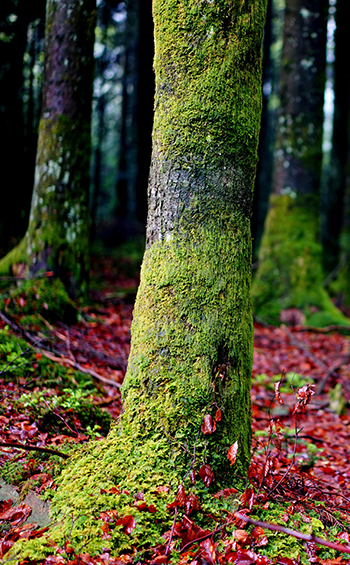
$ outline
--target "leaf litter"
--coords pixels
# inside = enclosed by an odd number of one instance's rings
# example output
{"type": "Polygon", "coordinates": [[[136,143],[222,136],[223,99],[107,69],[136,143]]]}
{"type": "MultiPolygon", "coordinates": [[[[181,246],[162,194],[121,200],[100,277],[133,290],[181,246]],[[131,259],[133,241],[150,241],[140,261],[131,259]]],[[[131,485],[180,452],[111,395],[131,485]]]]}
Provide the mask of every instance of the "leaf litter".
{"type": "MultiPolygon", "coordinates": [[[[350,338],[335,331],[325,333],[298,327],[273,327],[255,324],[255,344],[252,387],[252,417],[253,435],[252,458],[244,491],[238,493],[236,488],[227,488],[214,494],[214,498],[234,502],[213,531],[196,524],[197,513],[204,512],[197,497],[180,485],[174,502],[167,507],[174,516],[173,527],[164,536],[164,544],[141,554],[136,546],[116,558],[107,550],[99,556],[77,555],[69,540],[41,563],[52,564],[120,565],[126,563],[155,564],[168,563],[199,565],[232,563],[242,565],[317,563],[324,565],[344,565],[350,561],[350,486],[349,429],[350,423],[350,338]],[[300,554],[287,553],[275,547],[272,531],[300,539],[300,554]],[[321,547],[322,540],[329,548],[321,547]]],[[[36,351],[29,378],[24,376],[12,381],[0,373],[0,464],[3,477],[14,482],[19,496],[0,501],[0,559],[4,557],[18,539],[39,537],[48,530],[31,521],[32,508],[24,501],[29,488],[37,496],[55,487],[54,476],[65,463],[64,454],[93,438],[100,438],[98,430],[89,430],[69,403],[51,402],[63,394],[59,387],[44,388],[42,382],[36,387],[36,364],[40,363],[42,353],[36,351]],[[47,408],[56,416],[55,424],[45,428],[33,411],[24,410],[19,400],[24,393],[37,394],[45,388],[47,408]],[[41,452],[40,448],[54,451],[57,455],[41,452]],[[30,446],[38,451],[27,451],[30,446]]],[[[137,278],[126,280],[112,274],[111,262],[99,263],[100,277],[103,281],[102,289],[94,292],[94,304],[83,309],[79,323],[69,326],[62,323],[50,324],[43,319],[44,328],[32,328],[32,335],[55,353],[55,362],[67,367],[67,359],[121,386],[124,377],[130,345],[130,328],[132,313],[131,289],[137,288],[137,278]]],[[[134,502],[135,515],[129,514],[121,518],[112,510],[103,512],[100,517],[102,539],[108,539],[111,529],[118,526],[129,536],[136,526],[136,514],[142,512],[157,515],[156,505],[147,505],[141,491],[134,502]]],[[[107,411],[114,420],[121,412],[120,387],[97,381],[89,398],[93,405],[107,411]]],[[[192,467],[188,472],[191,482],[201,481],[206,488],[214,483],[214,474],[209,464],[204,464],[196,474],[192,467]]],[[[222,417],[218,406],[214,415],[206,414],[202,419],[201,434],[213,434],[222,417]]],[[[235,442],[228,451],[229,462],[234,464],[239,445],[235,442]]],[[[0,321],[0,330],[10,332],[4,321],[0,321]]],[[[158,485],[159,493],[167,492],[168,486],[158,485]]],[[[114,487],[107,492],[119,493],[118,487],[114,487]]],[[[21,316],[16,316],[16,323],[21,324],[21,316]]],[[[4,367],[8,360],[1,359],[4,367]]]]}

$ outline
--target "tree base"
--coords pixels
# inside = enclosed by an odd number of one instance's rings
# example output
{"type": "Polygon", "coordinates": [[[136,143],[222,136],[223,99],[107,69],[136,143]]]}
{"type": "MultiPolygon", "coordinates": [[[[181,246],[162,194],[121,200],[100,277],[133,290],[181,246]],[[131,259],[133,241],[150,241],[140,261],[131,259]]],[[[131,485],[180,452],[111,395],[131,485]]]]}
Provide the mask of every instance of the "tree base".
{"type": "Polygon", "coordinates": [[[252,289],[254,311],[257,316],[269,323],[278,325],[281,321],[281,311],[293,308],[299,309],[305,314],[305,324],[320,327],[335,324],[345,325],[350,323],[348,319],[335,307],[323,286],[324,277],[321,266],[322,254],[322,249],[317,240],[318,234],[318,210],[315,202],[308,198],[298,196],[294,198],[290,195],[272,195],[259,257],[259,265],[252,289]]]}

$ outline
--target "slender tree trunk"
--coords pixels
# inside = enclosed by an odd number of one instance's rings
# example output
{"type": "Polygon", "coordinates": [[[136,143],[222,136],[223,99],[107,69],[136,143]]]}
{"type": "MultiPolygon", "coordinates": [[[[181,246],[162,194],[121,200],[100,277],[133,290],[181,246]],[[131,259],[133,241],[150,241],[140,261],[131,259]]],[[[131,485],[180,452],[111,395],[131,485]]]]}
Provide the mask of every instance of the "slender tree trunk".
{"type": "MultiPolygon", "coordinates": [[[[110,433],[109,437],[78,456],[62,475],[59,488],[52,503],[53,514],[70,517],[50,532],[50,539],[68,539],[76,545],[83,539],[84,552],[110,546],[115,552],[126,546],[142,547],[161,542],[160,535],[171,527],[172,518],[165,505],[173,500],[178,487],[192,465],[196,473],[206,464],[216,478],[209,490],[233,485],[249,466],[251,440],[250,387],[253,345],[250,291],[251,263],[250,219],[261,109],[261,46],[266,4],[264,0],[207,2],[199,3],[195,0],[154,0],[156,93],[146,250],[141,273],[141,282],[135,306],[130,357],[124,388],[124,411],[119,427],[110,433]],[[124,515],[126,503],[138,526],[127,538],[120,528],[115,530],[109,539],[101,539],[101,524],[95,518],[107,503],[124,515]],[[141,490],[147,504],[154,504],[157,514],[135,511],[133,496],[141,490]],[[116,484],[123,494],[105,499],[99,492],[116,484]],[[237,440],[238,446],[236,465],[230,466],[228,450],[237,440]],[[204,416],[212,424],[217,415],[216,430],[210,435],[202,425],[204,416]]],[[[210,500],[198,475],[195,488],[186,478],[184,489],[194,489],[203,502],[210,500]]]]}
{"type": "Polygon", "coordinates": [[[95,16],[95,0],[47,0],[45,78],[36,162],[35,179],[28,231],[20,245],[0,262],[0,271],[8,271],[14,263],[26,263],[28,273],[35,274],[41,271],[52,271],[62,279],[72,296],[86,292],[89,264],[88,242],[89,238],[89,218],[88,203],[90,148],[90,130],[93,66],[93,51],[95,16]]]}
{"type": "Polygon", "coordinates": [[[350,67],[348,63],[347,54],[349,50],[349,41],[347,23],[347,15],[348,3],[344,0],[337,0],[336,9],[335,51],[334,70],[334,110],[332,146],[330,168],[327,191],[325,232],[323,237],[325,270],[329,272],[336,268],[339,260],[340,246],[340,235],[342,226],[349,209],[346,210],[346,216],[343,209],[346,180],[349,170],[348,160],[349,154],[349,131],[350,89],[350,67]]]}
{"type": "Polygon", "coordinates": [[[286,0],[284,42],[282,58],[279,124],[277,133],[272,194],[259,256],[259,267],[253,286],[254,309],[257,314],[266,320],[274,323],[280,320],[280,311],[291,308],[303,309],[309,323],[317,325],[340,322],[344,323],[344,318],[331,302],[323,287],[322,252],[319,240],[319,202],[322,156],[323,105],[324,98],[326,33],[327,29],[328,0],[286,0]]]}

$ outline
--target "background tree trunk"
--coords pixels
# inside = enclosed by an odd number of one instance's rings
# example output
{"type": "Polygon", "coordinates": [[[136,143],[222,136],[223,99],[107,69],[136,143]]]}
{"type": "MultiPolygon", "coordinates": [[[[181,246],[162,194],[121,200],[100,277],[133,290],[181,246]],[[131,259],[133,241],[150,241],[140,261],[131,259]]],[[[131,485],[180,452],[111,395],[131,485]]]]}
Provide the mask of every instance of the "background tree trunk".
{"type": "Polygon", "coordinates": [[[20,245],[0,262],[0,272],[8,271],[15,262],[27,264],[27,272],[34,275],[40,271],[52,271],[61,278],[71,295],[77,295],[86,292],[89,266],[88,244],[89,238],[89,216],[88,205],[90,149],[90,128],[93,70],[93,51],[95,16],[95,0],[74,0],[52,0],[47,3],[45,76],[42,111],[40,122],[33,195],[28,230],[20,245]]]}
{"type": "Polygon", "coordinates": [[[253,286],[254,311],[264,319],[273,323],[279,322],[281,309],[298,308],[304,310],[309,324],[322,325],[340,322],[344,323],[344,318],[331,302],[323,287],[322,250],[319,241],[319,203],[322,159],[323,106],[324,98],[326,33],[327,28],[328,0],[287,0],[285,17],[284,41],[282,58],[279,127],[277,133],[272,194],[259,256],[259,266],[253,286]]]}

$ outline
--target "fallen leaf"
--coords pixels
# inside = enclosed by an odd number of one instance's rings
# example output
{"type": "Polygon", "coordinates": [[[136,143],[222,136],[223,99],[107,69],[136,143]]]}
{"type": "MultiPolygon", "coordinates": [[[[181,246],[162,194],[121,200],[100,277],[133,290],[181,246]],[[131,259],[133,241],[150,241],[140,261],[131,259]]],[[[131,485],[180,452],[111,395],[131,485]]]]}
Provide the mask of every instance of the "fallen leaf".
{"type": "Polygon", "coordinates": [[[235,463],[237,455],[238,449],[238,441],[237,441],[232,444],[228,451],[227,456],[231,464],[231,466],[235,463]]]}

